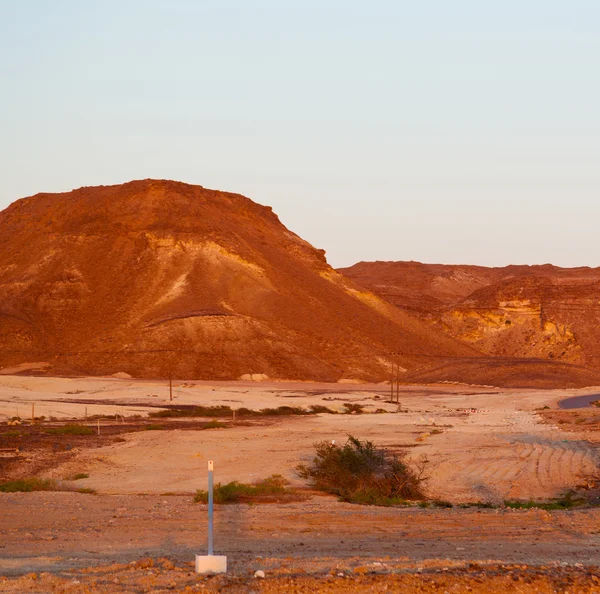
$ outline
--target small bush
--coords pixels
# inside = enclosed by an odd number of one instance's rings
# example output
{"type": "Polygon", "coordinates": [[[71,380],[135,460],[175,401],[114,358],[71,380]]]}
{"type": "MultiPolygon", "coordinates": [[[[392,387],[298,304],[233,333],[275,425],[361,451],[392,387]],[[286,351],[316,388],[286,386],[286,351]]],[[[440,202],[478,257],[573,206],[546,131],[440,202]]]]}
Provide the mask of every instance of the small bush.
{"type": "Polygon", "coordinates": [[[243,407],[236,410],[236,415],[240,417],[246,416],[247,417],[276,416],[291,416],[315,414],[314,410],[306,410],[299,407],[285,406],[281,406],[276,408],[267,408],[259,410],[253,410],[243,407]]]}
{"type": "Polygon", "coordinates": [[[143,427],[143,430],[149,431],[158,430],[163,430],[165,427],[163,425],[155,424],[150,424],[143,427]]]}
{"type": "Polygon", "coordinates": [[[256,411],[243,407],[242,407],[236,410],[236,416],[240,417],[245,416],[257,416],[260,412],[256,411]]]}
{"type": "MultiPolygon", "coordinates": [[[[214,501],[216,504],[250,502],[251,501],[277,501],[284,499],[297,498],[295,492],[286,486],[290,483],[282,475],[274,475],[261,481],[251,484],[246,484],[235,481],[225,484],[217,483],[214,488],[214,501]]],[[[198,490],[194,498],[194,502],[208,503],[208,491],[198,490]]]]}
{"type": "MultiPolygon", "coordinates": [[[[223,405],[218,406],[199,406],[188,408],[171,408],[155,412],[149,414],[149,417],[158,418],[200,417],[233,417],[233,411],[230,406],[223,405]]],[[[242,417],[243,416],[255,417],[260,416],[287,416],[315,414],[311,406],[309,411],[299,407],[285,406],[281,406],[276,408],[268,408],[260,410],[253,410],[243,407],[236,410],[236,416],[242,417]]],[[[325,407],[320,412],[334,412],[325,407]]]]}
{"type": "Polygon", "coordinates": [[[65,480],[70,481],[73,481],[85,479],[89,478],[89,474],[85,473],[78,473],[65,477],[64,481],[65,480]]]}
{"type": "Polygon", "coordinates": [[[227,424],[214,420],[211,421],[203,425],[203,429],[205,429],[226,428],[227,424]]]}
{"type": "Polygon", "coordinates": [[[305,415],[312,414],[311,412],[306,410],[299,407],[285,406],[281,406],[276,408],[270,408],[262,409],[258,412],[260,416],[284,416],[305,415]]]}
{"type": "Polygon", "coordinates": [[[310,405],[309,410],[314,414],[337,414],[337,411],[331,409],[325,406],[321,405],[310,405]]]}
{"type": "Polygon", "coordinates": [[[67,424],[61,427],[49,428],[45,430],[48,434],[63,435],[90,435],[94,434],[94,430],[91,428],[86,426],[74,424],[67,424]]]}
{"type": "Polygon", "coordinates": [[[92,494],[96,493],[95,489],[85,488],[74,489],[73,487],[63,485],[53,479],[27,478],[0,484],[0,492],[10,493],[15,492],[53,491],[73,491],[81,493],[92,494]]]}
{"type": "Polygon", "coordinates": [[[346,408],[346,413],[344,414],[361,414],[365,411],[363,406],[359,404],[349,403],[344,403],[344,407],[346,408]]]}
{"type": "Polygon", "coordinates": [[[407,500],[421,500],[425,498],[422,491],[423,469],[418,473],[412,470],[401,457],[391,454],[387,450],[377,447],[370,441],[361,441],[350,435],[345,445],[340,446],[326,442],[316,443],[316,456],[310,465],[300,464],[297,468],[298,475],[309,480],[312,487],[322,491],[337,495],[342,501],[364,504],[389,506],[406,503],[407,500]]]}
{"type": "Polygon", "coordinates": [[[543,501],[538,501],[530,500],[526,501],[518,500],[506,500],[504,503],[506,507],[514,509],[529,509],[536,508],[550,511],[555,510],[566,510],[585,505],[587,504],[585,497],[576,497],[573,492],[568,492],[560,498],[543,501]]]}
{"type": "Polygon", "coordinates": [[[51,479],[27,478],[25,479],[21,479],[0,484],[0,492],[22,492],[45,491],[52,491],[57,490],[57,482],[51,479]]]}
{"type": "Polygon", "coordinates": [[[223,405],[218,406],[197,406],[190,408],[175,408],[175,407],[151,413],[147,416],[157,418],[168,418],[191,417],[217,417],[232,416],[232,410],[229,406],[223,405]]]}

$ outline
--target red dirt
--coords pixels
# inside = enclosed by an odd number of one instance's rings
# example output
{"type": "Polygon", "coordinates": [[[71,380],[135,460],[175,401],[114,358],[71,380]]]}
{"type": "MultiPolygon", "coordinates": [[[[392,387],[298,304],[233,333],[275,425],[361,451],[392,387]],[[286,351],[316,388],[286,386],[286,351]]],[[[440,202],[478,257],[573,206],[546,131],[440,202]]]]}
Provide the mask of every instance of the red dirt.
{"type": "Polygon", "coordinates": [[[268,593],[312,594],[317,593],[345,594],[362,592],[377,593],[401,592],[405,594],[415,594],[427,592],[470,592],[484,594],[554,594],[560,592],[575,594],[595,594],[600,586],[596,568],[514,565],[481,565],[473,562],[462,567],[402,570],[398,573],[382,573],[379,566],[365,565],[341,571],[342,567],[334,567],[320,575],[307,575],[302,567],[270,572],[265,579],[257,579],[249,575],[242,577],[220,576],[206,577],[195,574],[190,563],[179,564],[165,558],[146,558],[127,564],[114,564],[86,570],[71,570],[60,575],[31,573],[20,578],[0,578],[0,592],[12,593],[39,592],[69,592],[73,594],[162,593],[175,591],[186,592],[218,592],[231,594],[268,593]]]}
{"type": "Polygon", "coordinates": [[[327,497],[316,497],[307,502],[278,505],[234,505],[217,507],[215,524],[217,553],[228,555],[229,576],[208,578],[193,573],[194,554],[204,554],[206,533],[206,506],[193,503],[191,496],[99,496],[69,493],[0,494],[3,513],[1,567],[0,592],[153,592],[205,590],[227,592],[437,592],[545,592],[594,593],[600,588],[599,567],[598,509],[551,512],[536,510],[433,510],[374,508],[338,503],[327,497]],[[258,568],[267,574],[264,581],[251,577],[258,568]]]}

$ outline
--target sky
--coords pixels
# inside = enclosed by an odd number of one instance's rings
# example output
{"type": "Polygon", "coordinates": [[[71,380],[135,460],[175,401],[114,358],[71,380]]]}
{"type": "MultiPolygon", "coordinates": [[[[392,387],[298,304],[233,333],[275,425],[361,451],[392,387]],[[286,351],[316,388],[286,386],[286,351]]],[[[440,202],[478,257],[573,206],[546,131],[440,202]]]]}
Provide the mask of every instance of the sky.
{"type": "Polygon", "coordinates": [[[239,193],[272,207],[286,226],[327,253],[328,261],[337,268],[372,259],[491,265],[551,263],[564,266],[600,266],[600,3],[596,0],[452,0],[305,0],[298,2],[283,0],[0,0],[0,210],[19,197],[146,178],[166,178],[239,193]]]}

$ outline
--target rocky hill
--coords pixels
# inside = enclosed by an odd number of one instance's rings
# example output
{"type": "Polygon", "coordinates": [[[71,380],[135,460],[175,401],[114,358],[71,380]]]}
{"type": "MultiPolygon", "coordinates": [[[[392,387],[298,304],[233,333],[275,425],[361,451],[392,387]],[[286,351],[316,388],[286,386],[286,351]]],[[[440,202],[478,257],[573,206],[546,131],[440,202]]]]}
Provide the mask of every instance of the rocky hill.
{"type": "Polygon", "coordinates": [[[41,194],[16,201],[0,214],[0,368],[40,362],[48,363],[47,374],[110,374],[123,371],[135,377],[161,377],[234,379],[246,374],[263,374],[272,378],[336,381],[342,379],[387,379],[389,372],[389,353],[400,351],[400,365],[409,370],[422,367],[423,358],[441,360],[447,357],[477,357],[480,353],[470,346],[449,337],[414,316],[391,305],[339,274],[328,265],[324,254],[287,229],[269,207],[261,206],[242,196],[172,181],[142,180],[116,186],[87,187],[63,194],[41,194]]]}
{"type": "Polygon", "coordinates": [[[532,357],[565,362],[600,370],[600,268],[561,268],[549,265],[537,266],[510,266],[501,268],[455,265],[431,265],[412,262],[362,262],[352,267],[340,270],[344,275],[393,303],[401,310],[416,315],[449,336],[459,339],[490,355],[505,357],[532,357]]]}

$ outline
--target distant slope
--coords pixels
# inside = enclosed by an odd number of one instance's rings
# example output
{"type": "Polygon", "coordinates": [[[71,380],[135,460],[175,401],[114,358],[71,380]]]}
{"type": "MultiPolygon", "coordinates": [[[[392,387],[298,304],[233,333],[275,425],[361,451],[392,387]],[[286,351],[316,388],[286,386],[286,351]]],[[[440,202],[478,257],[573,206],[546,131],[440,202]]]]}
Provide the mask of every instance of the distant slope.
{"type": "Polygon", "coordinates": [[[532,357],[559,360],[600,370],[600,268],[579,268],[565,269],[549,265],[537,266],[510,266],[501,268],[455,265],[431,265],[412,262],[362,262],[352,267],[340,270],[347,277],[394,303],[402,310],[417,315],[448,335],[466,342],[488,354],[505,357],[532,357]]]}
{"type": "Polygon", "coordinates": [[[523,359],[495,357],[493,358],[461,359],[438,361],[406,374],[402,378],[402,383],[427,384],[445,382],[513,388],[533,388],[542,389],[565,388],[580,388],[600,385],[600,371],[554,361],[546,361],[539,359],[523,359]]]}
{"type": "Polygon", "coordinates": [[[143,180],[116,186],[83,188],[64,194],[41,194],[15,202],[0,214],[0,358],[0,368],[32,361],[50,362],[48,373],[106,374],[124,371],[136,377],[236,378],[249,372],[276,378],[334,381],[343,378],[384,379],[389,375],[389,352],[400,351],[400,363],[409,370],[420,366],[424,357],[479,357],[478,351],[443,334],[426,323],[363,290],[328,266],[323,254],[283,226],[273,211],[242,196],[171,181],[143,180]]]}

